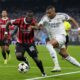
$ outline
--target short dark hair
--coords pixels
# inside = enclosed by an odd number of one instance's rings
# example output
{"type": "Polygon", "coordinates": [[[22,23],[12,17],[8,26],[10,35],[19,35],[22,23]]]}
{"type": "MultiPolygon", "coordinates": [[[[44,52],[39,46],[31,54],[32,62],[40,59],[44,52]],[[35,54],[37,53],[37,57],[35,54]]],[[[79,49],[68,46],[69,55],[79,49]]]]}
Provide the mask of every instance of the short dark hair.
{"type": "Polygon", "coordinates": [[[51,9],[55,9],[55,7],[51,5],[50,5],[45,9],[47,10],[51,9]]]}
{"type": "Polygon", "coordinates": [[[33,17],[34,14],[32,10],[28,10],[27,12],[27,16],[33,17]]]}
{"type": "Polygon", "coordinates": [[[28,10],[27,13],[33,13],[33,11],[32,10],[28,10]]]}

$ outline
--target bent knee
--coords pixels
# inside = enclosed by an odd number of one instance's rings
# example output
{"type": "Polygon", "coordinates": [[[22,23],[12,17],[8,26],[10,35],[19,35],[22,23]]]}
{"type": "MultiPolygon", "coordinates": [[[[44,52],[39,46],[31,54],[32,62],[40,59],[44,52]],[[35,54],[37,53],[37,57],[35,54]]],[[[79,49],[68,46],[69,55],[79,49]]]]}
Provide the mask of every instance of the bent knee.
{"type": "Polygon", "coordinates": [[[17,60],[21,61],[22,59],[22,55],[20,53],[16,53],[16,56],[17,60]]]}

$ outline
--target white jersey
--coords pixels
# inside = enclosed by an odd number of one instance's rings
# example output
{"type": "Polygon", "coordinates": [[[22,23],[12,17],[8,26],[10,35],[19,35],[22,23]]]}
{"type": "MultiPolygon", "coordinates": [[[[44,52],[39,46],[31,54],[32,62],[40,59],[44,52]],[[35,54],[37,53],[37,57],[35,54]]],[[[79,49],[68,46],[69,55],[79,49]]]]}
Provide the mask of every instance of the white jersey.
{"type": "Polygon", "coordinates": [[[66,33],[63,21],[65,20],[69,20],[70,18],[71,17],[64,13],[57,13],[55,17],[53,19],[49,19],[47,15],[43,16],[43,17],[39,23],[40,24],[42,24],[46,29],[48,33],[48,35],[51,39],[51,36],[53,39],[53,36],[60,35],[61,34],[66,35],[66,33]]]}

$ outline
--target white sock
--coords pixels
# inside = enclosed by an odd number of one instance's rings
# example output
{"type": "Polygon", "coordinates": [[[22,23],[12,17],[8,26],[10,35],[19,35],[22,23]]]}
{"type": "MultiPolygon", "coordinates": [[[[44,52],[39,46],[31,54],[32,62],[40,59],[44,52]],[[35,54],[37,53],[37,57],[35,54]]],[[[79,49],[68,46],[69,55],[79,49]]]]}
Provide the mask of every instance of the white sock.
{"type": "Polygon", "coordinates": [[[55,50],[51,44],[49,43],[47,43],[46,46],[53,60],[55,67],[60,67],[58,60],[56,51],[55,50]]]}
{"type": "Polygon", "coordinates": [[[65,58],[66,60],[75,65],[79,67],[80,67],[80,63],[74,58],[70,56],[69,56],[65,58]]]}

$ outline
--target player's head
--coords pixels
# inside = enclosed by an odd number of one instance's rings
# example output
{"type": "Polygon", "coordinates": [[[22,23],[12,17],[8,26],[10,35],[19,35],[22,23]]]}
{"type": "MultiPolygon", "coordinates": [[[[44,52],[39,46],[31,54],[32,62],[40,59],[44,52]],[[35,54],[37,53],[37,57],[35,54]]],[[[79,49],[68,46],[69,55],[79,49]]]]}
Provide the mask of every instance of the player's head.
{"type": "Polygon", "coordinates": [[[46,13],[49,18],[51,18],[55,17],[56,13],[55,8],[54,6],[48,6],[46,9],[46,13]]]}
{"type": "Polygon", "coordinates": [[[3,10],[1,14],[3,18],[4,17],[7,17],[8,15],[7,11],[5,10],[3,10]]]}
{"type": "Polygon", "coordinates": [[[33,17],[33,11],[32,10],[28,10],[26,14],[26,17],[32,19],[33,17]]]}
{"type": "Polygon", "coordinates": [[[34,14],[32,10],[28,10],[26,14],[26,21],[29,23],[31,23],[33,18],[33,14],[34,14]]]}

